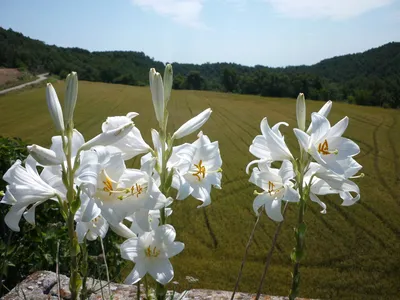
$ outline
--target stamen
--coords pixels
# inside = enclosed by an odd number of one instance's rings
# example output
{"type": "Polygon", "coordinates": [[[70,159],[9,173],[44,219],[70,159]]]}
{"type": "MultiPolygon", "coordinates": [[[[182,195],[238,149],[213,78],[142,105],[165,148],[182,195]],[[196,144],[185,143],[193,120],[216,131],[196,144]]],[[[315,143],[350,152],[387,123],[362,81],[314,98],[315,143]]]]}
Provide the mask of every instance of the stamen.
{"type": "Polygon", "coordinates": [[[158,250],[155,246],[152,250],[151,247],[152,246],[148,246],[145,250],[145,252],[144,250],[146,256],[149,257],[158,257],[159,253],[160,255],[160,250],[158,250]]]}
{"type": "Polygon", "coordinates": [[[196,177],[197,177],[197,178],[200,182],[203,177],[203,179],[205,178],[205,174],[206,170],[205,166],[202,165],[202,159],[201,161],[200,159],[199,164],[195,164],[193,165],[197,168],[197,172],[193,174],[192,175],[196,177]],[[202,175],[202,178],[199,176],[202,175]]]}
{"type": "Polygon", "coordinates": [[[330,150],[329,149],[328,141],[325,139],[323,143],[319,143],[318,146],[318,152],[322,154],[323,155],[335,154],[336,155],[339,153],[338,149],[332,150],[334,151],[330,150]]]}

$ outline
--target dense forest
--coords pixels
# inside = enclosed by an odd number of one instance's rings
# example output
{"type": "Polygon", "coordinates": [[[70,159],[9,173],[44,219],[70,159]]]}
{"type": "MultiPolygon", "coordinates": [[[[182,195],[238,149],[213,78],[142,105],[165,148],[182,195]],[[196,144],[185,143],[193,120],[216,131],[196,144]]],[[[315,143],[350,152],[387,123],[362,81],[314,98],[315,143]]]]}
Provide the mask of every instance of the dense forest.
{"type": "MultiPolygon", "coordinates": [[[[277,97],[295,97],[300,92],[305,93],[307,98],[318,100],[333,100],[359,104],[397,108],[400,108],[400,42],[394,42],[369,50],[363,53],[345,55],[324,60],[314,65],[308,66],[291,66],[283,68],[271,68],[259,65],[252,67],[229,63],[207,63],[202,65],[173,63],[174,71],[174,89],[183,89],[209,90],[277,97]]],[[[48,45],[41,41],[32,39],[10,29],[6,30],[0,27],[0,66],[10,68],[23,68],[35,73],[48,71],[63,78],[72,70],[78,72],[79,78],[83,80],[136,85],[147,85],[149,68],[154,67],[158,70],[163,70],[164,64],[147,56],[143,52],[125,51],[115,51],[93,52],[78,48],[66,48],[48,45]]]]}

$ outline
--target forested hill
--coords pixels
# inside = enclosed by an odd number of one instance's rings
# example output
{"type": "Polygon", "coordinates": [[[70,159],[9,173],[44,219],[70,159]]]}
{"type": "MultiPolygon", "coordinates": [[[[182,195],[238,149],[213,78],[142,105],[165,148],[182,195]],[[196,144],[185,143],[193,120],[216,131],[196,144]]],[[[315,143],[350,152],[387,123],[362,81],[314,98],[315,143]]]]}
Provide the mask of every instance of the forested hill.
{"type": "MultiPolygon", "coordinates": [[[[202,65],[173,63],[175,77],[174,82],[174,89],[195,89],[210,90],[278,97],[296,97],[299,92],[304,92],[307,98],[319,100],[334,100],[360,104],[400,108],[400,43],[393,42],[383,46],[369,50],[363,53],[345,55],[324,60],[312,66],[293,66],[282,68],[270,68],[258,65],[253,67],[224,63],[207,63],[202,65]]],[[[0,66],[11,68],[24,68],[34,72],[48,71],[63,78],[72,70],[77,71],[80,80],[98,81],[136,85],[146,85],[148,81],[148,69],[154,67],[162,72],[164,64],[147,56],[143,52],[123,51],[92,52],[78,48],[66,48],[48,45],[41,41],[32,39],[10,29],[6,30],[0,27],[0,66]]]]}

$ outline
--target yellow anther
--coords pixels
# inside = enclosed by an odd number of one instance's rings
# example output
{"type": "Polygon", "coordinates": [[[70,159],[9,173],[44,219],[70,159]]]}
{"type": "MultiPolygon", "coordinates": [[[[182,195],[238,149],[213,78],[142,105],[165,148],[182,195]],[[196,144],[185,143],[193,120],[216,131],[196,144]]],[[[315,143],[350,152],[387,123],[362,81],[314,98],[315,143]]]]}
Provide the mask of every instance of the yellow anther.
{"type": "Polygon", "coordinates": [[[158,250],[155,246],[152,250],[151,247],[152,246],[148,246],[145,250],[145,255],[148,257],[158,257],[159,253],[160,255],[160,250],[158,250]]]}
{"type": "Polygon", "coordinates": [[[104,187],[103,186],[103,191],[108,192],[109,192],[109,195],[111,195],[113,191],[113,188],[111,179],[106,175],[106,179],[107,180],[103,181],[104,187]]]}
{"type": "Polygon", "coordinates": [[[199,164],[195,164],[193,165],[197,168],[197,172],[191,175],[196,176],[198,180],[201,181],[201,179],[200,175],[202,175],[203,180],[204,179],[206,170],[205,166],[202,165],[202,159],[201,161],[200,159],[199,164]]]}
{"type": "Polygon", "coordinates": [[[330,150],[329,149],[328,141],[325,139],[323,143],[319,143],[318,148],[318,152],[322,154],[323,155],[335,154],[337,155],[339,151],[336,149],[332,151],[330,150]]]}
{"type": "Polygon", "coordinates": [[[130,190],[132,195],[136,195],[138,197],[143,191],[143,187],[140,185],[136,183],[136,184],[132,186],[130,190]]]}
{"type": "Polygon", "coordinates": [[[267,191],[271,196],[274,191],[274,188],[275,186],[270,180],[268,183],[268,191],[267,191]]]}

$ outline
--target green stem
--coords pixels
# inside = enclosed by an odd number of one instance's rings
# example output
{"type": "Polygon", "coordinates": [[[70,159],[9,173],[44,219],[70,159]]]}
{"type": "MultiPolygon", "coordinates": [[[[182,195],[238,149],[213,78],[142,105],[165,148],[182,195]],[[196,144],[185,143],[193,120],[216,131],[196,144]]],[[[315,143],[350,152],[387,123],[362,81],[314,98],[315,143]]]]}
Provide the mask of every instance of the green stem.
{"type": "Polygon", "coordinates": [[[308,167],[309,163],[307,160],[307,156],[302,155],[302,159],[300,161],[300,166],[297,170],[297,174],[296,178],[297,184],[300,196],[299,211],[298,218],[298,224],[295,230],[295,234],[296,244],[295,248],[292,254],[292,260],[294,263],[292,278],[292,283],[290,292],[289,296],[289,300],[294,300],[297,296],[299,291],[300,281],[300,262],[304,257],[305,245],[305,241],[306,225],[304,221],[304,217],[306,205],[307,197],[307,186],[305,190],[303,184],[304,175],[308,167]]]}
{"type": "Polygon", "coordinates": [[[76,300],[78,296],[80,284],[80,277],[78,267],[78,259],[79,247],[75,231],[75,227],[74,214],[71,209],[72,204],[75,199],[74,184],[74,172],[72,166],[72,130],[68,130],[67,133],[68,144],[66,145],[65,136],[63,135],[63,140],[64,150],[66,153],[67,164],[68,170],[67,169],[68,175],[67,199],[69,206],[68,219],[67,223],[68,229],[68,233],[70,241],[70,256],[71,260],[70,267],[70,284],[71,299],[76,300]]]}
{"type": "MultiPolygon", "coordinates": [[[[160,188],[161,193],[163,193],[167,198],[166,191],[166,186],[167,170],[166,166],[167,160],[167,155],[165,146],[166,140],[166,123],[163,128],[161,128],[160,136],[162,157],[160,169],[160,179],[161,183],[160,188]]],[[[164,285],[161,284],[157,282],[156,289],[156,295],[157,299],[162,300],[166,299],[166,296],[167,290],[164,285]]],[[[160,208],[160,213],[161,225],[165,225],[166,223],[166,219],[165,208],[164,206],[161,210],[160,208]]]]}
{"type": "Polygon", "coordinates": [[[84,241],[81,245],[82,259],[81,271],[83,276],[82,284],[81,297],[82,300],[90,298],[89,297],[88,292],[86,284],[87,279],[88,275],[88,254],[87,247],[86,238],[85,236],[84,241]]]}
{"type": "Polygon", "coordinates": [[[70,276],[70,281],[69,285],[70,285],[71,298],[72,300],[76,300],[78,296],[78,292],[79,287],[78,282],[79,275],[78,270],[78,255],[77,250],[78,244],[75,232],[74,223],[74,216],[71,212],[68,217],[68,231],[70,242],[70,257],[71,261],[70,270],[71,275],[70,276]]]}

